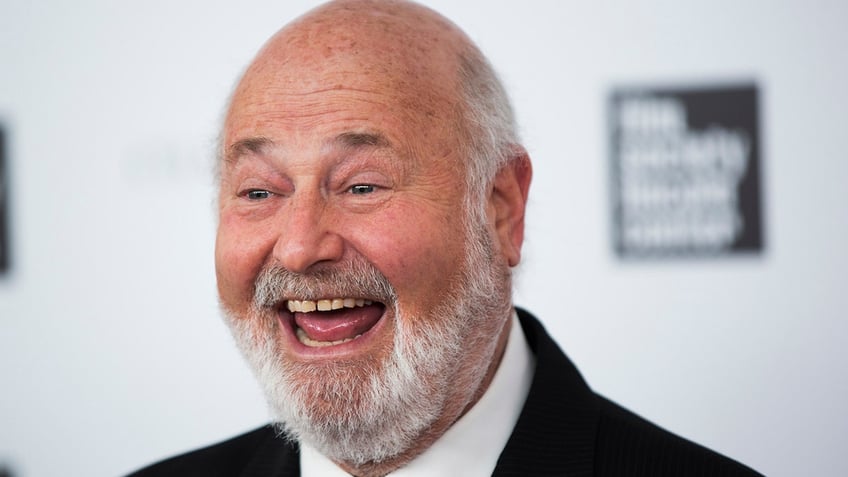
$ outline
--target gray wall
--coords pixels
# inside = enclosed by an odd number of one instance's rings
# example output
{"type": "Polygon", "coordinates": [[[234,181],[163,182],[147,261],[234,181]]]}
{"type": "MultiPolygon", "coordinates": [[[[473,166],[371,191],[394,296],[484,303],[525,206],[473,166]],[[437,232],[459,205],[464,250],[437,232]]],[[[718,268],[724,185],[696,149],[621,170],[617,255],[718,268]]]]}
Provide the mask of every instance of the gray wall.
{"type": "MultiPolygon", "coordinates": [[[[844,452],[848,439],[848,353],[841,347],[848,333],[846,279],[848,264],[848,122],[848,67],[843,49],[848,42],[848,3],[836,1],[591,2],[498,2],[434,0],[427,2],[466,29],[499,68],[512,94],[535,168],[526,249],[515,301],[537,313],[597,390],[670,429],[741,460],[771,476],[848,475],[844,452]],[[755,79],[761,88],[766,252],[759,256],[705,260],[620,262],[611,251],[605,101],[611,86],[622,84],[700,84],[737,79],[755,79]]],[[[13,268],[0,282],[0,460],[18,476],[119,475],[156,458],[232,435],[264,422],[267,414],[257,388],[234,348],[217,312],[212,259],[214,224],[212,179],[208,175],[216,129],[229,89],[254,52],[281,24],[312,6],[312,2],[31,1],[5,0],[0,6],[0,118],[9,132],[13,268]]]]}

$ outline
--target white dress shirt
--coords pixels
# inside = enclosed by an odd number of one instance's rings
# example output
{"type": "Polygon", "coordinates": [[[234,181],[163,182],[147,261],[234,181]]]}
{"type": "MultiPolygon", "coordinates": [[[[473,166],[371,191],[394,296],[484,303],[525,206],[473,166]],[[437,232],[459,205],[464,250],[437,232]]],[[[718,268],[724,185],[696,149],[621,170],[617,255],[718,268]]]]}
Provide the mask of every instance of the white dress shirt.
{"type": "MultiPolygon", "coordinates": [[[[459,476],[463,477],[490,476],[516,424],[529,390],[535,367],[535,358],[527,344],[517,315],[513,313],[513,322],[504,355],[488,389],[477,403],[451,427],[427,450],[403,467],[389,474],[393,477],[459,476]]],[[[347,473],[314,449],[301,442],[301,476],[306,477],[350,477],[347,473]]]]}

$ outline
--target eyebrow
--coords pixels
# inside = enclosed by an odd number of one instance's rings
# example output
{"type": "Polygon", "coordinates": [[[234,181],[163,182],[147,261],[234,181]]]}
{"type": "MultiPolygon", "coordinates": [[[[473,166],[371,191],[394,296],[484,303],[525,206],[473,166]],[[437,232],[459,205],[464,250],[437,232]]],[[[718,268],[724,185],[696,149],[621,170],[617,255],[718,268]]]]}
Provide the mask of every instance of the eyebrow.
{"type": "Polygon", "coordinates": [[[239,140],[234,143],[227,148],[225,156],[225,161],[230,163],[237,162],[240,157],[250,154],[262,154],[268,149],[274,145],[273,141],[264,137],[252,137],[239,140]]]}
{"type": "MultiPolygon", "coordinates": [[[[372,147],[375,148],[387,148],[392,145],[387,138],[381,133],[364,132],[343,132],[328,142],[331,145],[339,146],[345,149],[356,149],[372,147]]],[[[241,139],[235,142],[227,148],[224,157],[224,161],[232,164],[238,162],[241,157],[248,155],[261,155],[265,153],[276,145],[274,141],[266,137],[259,136],[241,139]]]]}
{"type": "Polygon", "coordinates": [[[364,132],[346,132],[338,135],[332,142],[338,144],[347,149],[355,149],[363,147],[368,147],[383,148],[390,147],[390,143],[386,137],[380,133],[364,132]]]}

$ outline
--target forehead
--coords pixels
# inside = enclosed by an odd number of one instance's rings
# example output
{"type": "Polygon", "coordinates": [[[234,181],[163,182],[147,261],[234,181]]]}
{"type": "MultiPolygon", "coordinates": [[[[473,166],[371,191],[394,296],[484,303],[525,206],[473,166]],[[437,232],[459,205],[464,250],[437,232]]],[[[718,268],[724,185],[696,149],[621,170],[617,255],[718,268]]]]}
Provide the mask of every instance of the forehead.
{"type": "Polygon", "coordinates": [[[387,89],[344,86],[336,88],[317,88],[311,91],[293,93],[279,89],[257,89],[256,93],[244,97],[232,108],[224,139],[227,156],[259,151],[269,148],[282,152],[287,156],[316,157],[335,151],[369,148],[374,149],[394,150],[397,156],[420,161],[427,157],[443,157],[460,148],[460,141],[452,108],[446,106],[444,101],[426,101],[387,89]]]}
{"type": "Polygon", "coordinates": [[[304,134],[320,131],[334,135],[345,129],[378,129],[388,136],[402,135],[433,136],[457,131],[459,106],[457,58],[449,41],[433,29],[426,35],[408,25],[410,18],[386,18],[379,16],[345,25],[338,16],[324,16],[287,27],[270,40],[248,69],[233,96],[225,125],[226,146],[248,137],[273,137],[275,133],[304,134]]]}
{"type": "MultiPolygon", "coordinates": [[[[328,138],[319,147],[329,154],[335,151],[356,151],[365,149],[376,150],[385,150],[393,148],[391,142],[379,132],[344,132],[333,137],[328,138]]],[[[274,140],[263,136],[253,136],[237,140],[228,146],[224,152],[223,159],[229,166],[235,166],[245,157],[250,156],[274,154],[291,155],[292,151],[287,149],[284,145],[277,144],[274,140]]]]}

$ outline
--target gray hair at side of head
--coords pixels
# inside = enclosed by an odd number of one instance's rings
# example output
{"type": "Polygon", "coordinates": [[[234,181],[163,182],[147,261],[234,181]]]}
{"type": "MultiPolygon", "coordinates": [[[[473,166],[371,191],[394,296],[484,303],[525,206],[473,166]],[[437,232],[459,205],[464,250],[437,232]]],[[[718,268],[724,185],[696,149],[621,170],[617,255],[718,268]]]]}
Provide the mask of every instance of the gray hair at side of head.
{"type": "Polygon", "coordinates": [[[520,141],[514,111],[502,82],[486,57],[474,45],[469,45],[468,49],[459,56],[459,68],[460,94],[464,103],[461,113],[465,129],[464,149],[463,154],[467,159],[466,176],[467,193],[466,198],[466,207],[469,213],[478,214],[479,219],[485,216],[487,192],[498,172],[519,154],[523,151],[520,141]]]}

